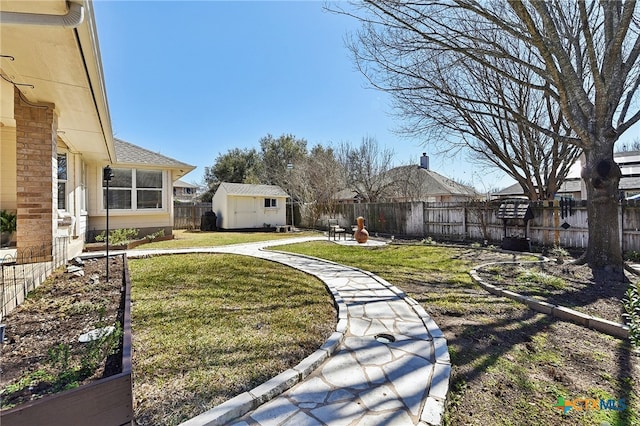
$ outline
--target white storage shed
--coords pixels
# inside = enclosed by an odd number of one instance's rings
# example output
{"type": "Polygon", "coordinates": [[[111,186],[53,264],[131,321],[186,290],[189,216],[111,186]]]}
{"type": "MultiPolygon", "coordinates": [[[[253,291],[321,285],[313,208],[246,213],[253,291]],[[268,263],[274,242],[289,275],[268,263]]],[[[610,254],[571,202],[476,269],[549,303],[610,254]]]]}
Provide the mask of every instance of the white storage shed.
{"type": "Polygon", "coordinates": [[[246,229],[282,226],[286,225],[286,200],[289,196],[281,187],[273,185],[245,184],[222,182],[218,188],[212,199],[212,209],[217,217],[217,227],[223,229],[246,229]]]}

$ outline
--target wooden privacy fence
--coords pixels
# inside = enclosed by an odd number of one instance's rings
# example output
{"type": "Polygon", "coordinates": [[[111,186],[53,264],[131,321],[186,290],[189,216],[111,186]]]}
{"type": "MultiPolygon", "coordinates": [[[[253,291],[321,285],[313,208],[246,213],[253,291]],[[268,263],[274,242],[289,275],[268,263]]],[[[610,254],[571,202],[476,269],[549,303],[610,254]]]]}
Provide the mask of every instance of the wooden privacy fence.
{"type": "MultiPolygon", "coordinates": [[[[356,223],[357,216],[364,216],[366,227],[370,234],[415,238],[431,238],[458,241],[471,240],[499,244],[504,237],[524,237],[526,224],[515,221],[508,223],[498,217],[498,211],[503,201],[490,202],[444,203],[409,202],[403,203],[375,203],[343,204],[338,206],[335,217],[339,219],[340,226],[349,226],[356,223]]],[[[557,201],[530,202],[533,218],[529,220],[526,234],[534,245],[552,246],[556,244],[565,247],[586,248],[588,239],[587,201],[564,203],[557,201]]],[[[640,251],[640,203],[633,201],[622,201],[619,206],[617,218],[611,218],[619,221],[620,227],[619,237],[624,252],[640,251]]],[[[328,217],[324,217],[320,222],[326,224],[328,217]]]]}
{"type": "Polygon", "coordinates": [[[212,211],[212,203],[200,203],[198,204],[174,204],[174,229],[200,229],[201,218],[206,211],[212,211]]]}

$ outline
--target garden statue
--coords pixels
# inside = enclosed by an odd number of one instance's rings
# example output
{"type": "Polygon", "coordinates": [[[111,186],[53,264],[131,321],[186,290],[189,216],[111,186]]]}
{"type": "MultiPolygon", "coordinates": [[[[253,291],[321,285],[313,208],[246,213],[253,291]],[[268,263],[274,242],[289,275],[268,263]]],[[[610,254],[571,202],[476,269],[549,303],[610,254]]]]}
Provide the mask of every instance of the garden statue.
{"type": "Polygon", "coordinates": [[[362,244],[367,242],[369,235],[368,231],[364,228],[364,218],[361,216],[357,218],[357,229],[354,234],[354,237],[357,242],[362,244]]]}

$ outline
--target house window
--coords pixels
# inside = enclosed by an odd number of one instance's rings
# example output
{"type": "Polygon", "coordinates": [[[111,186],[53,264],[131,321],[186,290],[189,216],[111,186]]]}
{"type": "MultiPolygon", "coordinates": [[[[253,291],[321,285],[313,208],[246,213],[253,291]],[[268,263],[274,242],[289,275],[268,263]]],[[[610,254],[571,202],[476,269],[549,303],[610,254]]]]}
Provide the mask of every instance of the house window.
{"type": "Polygon", "coordinates": [[[162,208],[162,171],[135,170],[136,180],[136,203],[137,209],[153,209],[162,208]]]}
{"type": "Polygon", "coordinates": [[[67,167],[67,153],[62,153],[57,155],[57,177],[58,181],[57,190],[57,208],[60,210],[66,210],[67,205],[66,194],[66,185],[68,176],[67,167]]]}
{"type": "Polygon", "coordinates": [[[81,168],[80,191],[80,208],[82,212],[86,212],[87,208],[86,203],[87,194],[86,183],[86,165],[83,161],[81,164],[81,168]]]}
{"type": "MultiPolygon", "coordinates": [[[[109,208],[127,210],[135,210],[158,209],[163,208],[163,171],[151,170],[125,169],[115,168],[112,169],[114,176],[109,184],[109,208]]],[[[103,204],[106,208],[106,183],[103,181],[103,204]]]]}
{"type": "Polygon", "coordinates": [[[267,208],[273,208],[277,207],[277,200],[275,199],[265,198],[264,203],[264,207],[267,208]]]}

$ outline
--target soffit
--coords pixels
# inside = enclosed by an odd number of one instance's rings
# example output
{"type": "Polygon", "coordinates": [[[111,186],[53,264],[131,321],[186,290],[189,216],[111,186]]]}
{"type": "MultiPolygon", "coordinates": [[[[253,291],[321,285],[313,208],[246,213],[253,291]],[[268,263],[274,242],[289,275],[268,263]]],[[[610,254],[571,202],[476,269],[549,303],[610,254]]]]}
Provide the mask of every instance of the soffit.
{"type": "MultiPolygon", "coordinates": [[[[92,14],[85,10],[85,21],[76,29],[27,25],[0,25],[0,54],[13,56],[14,60],[0,58],[0,70],[4,76],[17,83],[17,87],[30,103],[54,103],[58,121],[59,137],[69,146],[72,151],[82,153],[86,158],[98,161],[110,162],[110,146],[112,152],[111,129],[105,100],[100,99],[104,93],[101,79],[95,77],[96,68],[101,73],[100,59],[92,54],[98,50],[91,38],[92,14]],[[104,104],[101,118],[100,105],[104,104]]],[[[65,1],[28,2],[4,1],[0,3],[3,11],[38,13],[65,14],[67,10],[65,1]]]]}
{"type": "Polygon", "coordinates": [[[32,13],[63,15],[67,12],[67,6],[65,1],[57,0],[41,0],[37,1],[13,0],[0,0],[0,10],[7,12],[32,13]]]}

